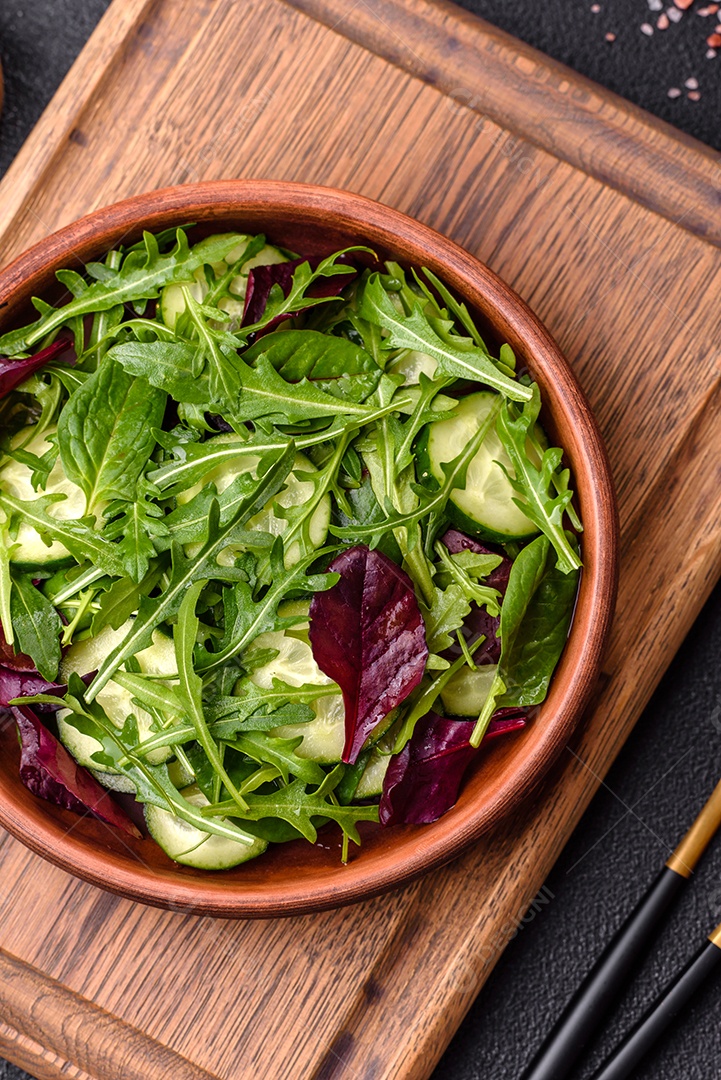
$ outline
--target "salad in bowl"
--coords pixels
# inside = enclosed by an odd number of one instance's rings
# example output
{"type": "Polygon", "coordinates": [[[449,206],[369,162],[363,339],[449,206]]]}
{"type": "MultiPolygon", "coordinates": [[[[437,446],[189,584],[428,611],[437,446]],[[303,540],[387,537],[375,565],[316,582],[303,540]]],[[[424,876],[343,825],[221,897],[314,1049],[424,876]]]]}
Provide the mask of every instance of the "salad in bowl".
{"type": "Polygon", "coordinates": [[[365,243],[313,257],[270,243],[262,233],[212,232],[196,240],[189,229],[175,227],[111,249],[102,261],[56,272],[68,295],[56,305],[35,299],[36,319],[0,337],[1,450],[0,465],[0,702],[14,718],[20,743],[20,779],[34,795],[160,846],[172,862],[205,871],[225,871],[293,840],[311,843],[335,829],[346,863],[370,821],[382,829],[435,822],[455,804],[469,773],[481,768],[487,741],[521,739],[548,690],[571,626],[582,565],[583,531],[564,454],[543,428],[541,392],[508,343],[486,342],[467,305],[429,268],[381,258],[365,243]]]}

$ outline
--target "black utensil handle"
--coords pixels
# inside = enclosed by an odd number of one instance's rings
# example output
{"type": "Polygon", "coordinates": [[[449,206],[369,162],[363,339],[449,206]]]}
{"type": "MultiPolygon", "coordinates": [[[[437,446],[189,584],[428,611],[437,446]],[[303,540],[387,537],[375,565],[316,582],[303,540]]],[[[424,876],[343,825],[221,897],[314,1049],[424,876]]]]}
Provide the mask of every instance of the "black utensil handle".
{"type": "Polygon", "coordinates": [[[680,893],[687,879],[669,868],[665,867],[606,948],[568,1005],[523,1076],[522,1080],[565,1080],[568,1076],[589,1042],[617,1002],[619,993],[634,976],[639,959],[652,942],[664,917],[680,893]]]}
{"type": "Polygon", "coordinates": [[[721,965],[721,949],[709,940],[675,980],[670,984],[641,1021],[627,1036],[596,1074],[592,1080],[625,1080],[655,1043],[667,1030],[671,1022],[713,970],[721,965]]]}

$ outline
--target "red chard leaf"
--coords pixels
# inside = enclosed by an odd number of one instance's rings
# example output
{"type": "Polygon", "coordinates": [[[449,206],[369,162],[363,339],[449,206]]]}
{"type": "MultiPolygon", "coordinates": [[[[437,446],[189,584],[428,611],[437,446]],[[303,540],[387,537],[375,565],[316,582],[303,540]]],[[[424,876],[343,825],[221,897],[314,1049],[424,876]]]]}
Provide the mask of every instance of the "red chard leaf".
{"type": "Polygon", "coordinates": [[[2,626],[0,623],[0,666],[16,671],[36,672],[34,661],[30,657],[20,652],[16,652],[13,646],[8,643],[3,632],[2,626]]]}
{"type": "MultiPolygon", "coordinates": [[[[54,694],[62,697],[67,691],[67,687],[46,680],[35,670],[17,670],[0,666],[0,708],[6,708],[16,698],[34,696],[40,694],[54,694]]],[[[50,706],[35,706],[41,711],[55,708],[50,706]]]]}
{"type": "MultiPolygon", "coordinates": [[[[379,811],[379,822],[385,826],[400,824],[426,824],[436,820],[455,804],[466,770],[478,753],[478,749],[471,746],[469,740],[477,720],[459,720],[443,718],[431,711],[417,723],[412,737],[401,752],[392,758],[385,776],[379,811]]],[[[526,722],[524,710],[504,709],[494,714],[483,742],[524,727],[526,722]]]]}
{"type": "Polygon", "coordinates": [[[124,811],[114,803],[107,791],[83,767],[79,766],[56,738],[42,723],[32,709],[25,705],[10,709],[17,723],[21,744],[20,779],[32,793],[60,807],[83,815],[89,811],[102,820],[135,837],[142,835],[124,811]]]}
{"type": "Polygon", "coordinates": [[[71,343],[64,339],[59,339],[33,356],[23,359],[0,358],[0,398],[4,397],[47,363],[67,351],[71,343]]]}
{"type": "Polygon", "coordinates": [[[322,671],[340,685],[345,703],[345,744],[342,761],[353,763],[369,735],[380,721],[403,701],[420,684],[428,654],[423,620],[410,577],[382,552],[360,545],[341,552],[327,569],[340,575],[340,580],[327,591],[315,593],[310,608],[310,640],[315,660],[322,671]]]}

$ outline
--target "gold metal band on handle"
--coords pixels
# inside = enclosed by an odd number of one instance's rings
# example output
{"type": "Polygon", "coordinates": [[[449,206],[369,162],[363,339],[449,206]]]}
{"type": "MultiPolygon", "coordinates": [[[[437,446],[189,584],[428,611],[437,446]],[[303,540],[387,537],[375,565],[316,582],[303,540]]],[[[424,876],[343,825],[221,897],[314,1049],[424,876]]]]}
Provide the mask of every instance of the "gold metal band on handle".
{"type": "Polygon", "coordinates": [[[703,853],[721,825],[721,780],[691,827],[666,863],[667,867],[685,878],[690,878],[703,853]]]}

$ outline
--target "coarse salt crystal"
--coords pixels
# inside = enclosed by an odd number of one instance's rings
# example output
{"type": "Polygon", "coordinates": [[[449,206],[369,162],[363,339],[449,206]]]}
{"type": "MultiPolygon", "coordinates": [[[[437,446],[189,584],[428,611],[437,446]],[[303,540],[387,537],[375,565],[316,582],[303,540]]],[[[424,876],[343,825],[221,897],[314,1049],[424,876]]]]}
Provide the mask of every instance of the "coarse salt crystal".
{"type": "Polygon", "coordinates": [[[684,84],[687,89],[692,90],[697,90],[699,85],[697,78],[692,77],[687,79],[684,84]]]}
{"type": "Polygon", "coordinates": [[[590,9],[592,13],[596,14],[600,12],[601,8],[600,4],[596,3],[592,4],[590,9]]]}
{"type": "Polygon", "coordinates": [[[682,92],[679,88],[674,88],[668,89],[667,96],[670,98],[677,98],[681,96],[682,92]]]}
{"type": "Polygon", "coordinates": [[[669,27],[670,23],[668,16],[664,13],[659,16],[656,24],[658,29],[663,30],[667,29],[669,27]]]}
{"type": "Polygon", "coordinates": [[[699,91],[692,90],[688,92],[687,98],[693,101],[697,101],[700,100],[701,95],[699,91]]]}
{"type": "Polygon", "coordinates": [[[706,55],[705,53],[707,59],[712,59],[716,57],[717,53],[715,49],[711,48],[710,48],[706,51],[706,55]]]}
{"type": "Polygon", "coordinates": [[[667,13],[669,20],[675,23],[680,22],[683,17],[683,13],[677,7],[667,9],[667,13]]]}
{"type": "Polygon", "coordinates": [[[663,4],[662,0],[648,0],[648,5],[650,10],[655,12],[663,10],[663,4]]]}
{"type": "Polygon", "coordinates": [[[674,0],[676,7],[684,11],[691,7],[693,0],[674,0]]]}
{"type": "Polygon", "coordinates": [[[718,48],[721,44],[721,34],[717,33],[712,33],[706,40],[707,45],[711,48],[718,48]]]}
{"type": "Polygon", "coordinates": [[[641,32],[649,36],[653,34],[654,31],[652,25],[648,23],[643,23],[640,27],[641,32]]]}
{"type": "Polygon", "coordinates": [[[605,35],[605,40],[610,43],[614,42],[616,39],[616,34],[611,32],[607,32],[605,35]]]}

